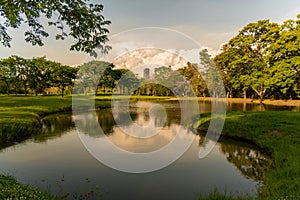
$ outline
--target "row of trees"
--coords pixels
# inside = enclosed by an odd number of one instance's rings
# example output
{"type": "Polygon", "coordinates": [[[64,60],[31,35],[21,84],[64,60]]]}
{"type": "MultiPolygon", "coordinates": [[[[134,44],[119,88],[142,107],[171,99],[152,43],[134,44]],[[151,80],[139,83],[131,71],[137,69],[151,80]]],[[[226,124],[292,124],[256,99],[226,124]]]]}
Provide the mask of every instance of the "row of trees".
{"type": "Polygon", "coordinates": [[[243,97],[259,98],[261,103],[265,97],[277,99],[292,99],[299,98],[300,90],[300,14],[297,20],[288,20],[281,25],[264,20],[249,24],[240,31],[238,35],[233,38],[223,46],[222,53],[211,59],[207,50],[202,50],[199,55],[200,63],[196,64],[188,63],[183,67],[173,71],[171,67],[163,66],[155,69],[153,78],[149,80],[140,79],[131,71],[124,69],[115,69],[113,64],[101,61],[93,61],[86,63],[79,67],[74,68],[41,58],[26,59],[15,56],[0,60],[0,93],[22,93],[26,95],[30,92],[35,94],[44,93],[46,88],[53,87],[59,88],[63,96],[65,88],[71,89],[78,74],[74,90],[75,93],[88,93],[101,91],[105,94],[115,92],[122,94],[129,94],[163,96],[177,95],[182,96],[210,96],[215,97],[226,95],[222,89],[223,83],[226,89],[227,97],[243,97]]]}
{"type": "Polygon", "coordinates": [[[0,93],[13,94],[22,94],[27,95],[28,93],[37,95],[40,94],[45,94],[47,89],[52,88],[57,88],[56,92],[60,92],[64,96],[65,90],[79,94],[96,93],[101,92],[105,94],[110,94],[113,92],[121,94],[132,94],[158,96],[170,96],[174,95],[185,96],[193,95],[193,90],[196,91],[195,95],[208,95],[207,88],[199,73],[193,64],[189,63],[187,66],[176,71],[172,70],[171,66],[167,67],[163,66],[155,69],[155,74],[154,79],[147,80],[145,79],[138,79],[136,74],[127,69],[115,69],[113,64],[101,61],[91,61],[78,67],[72,67],[48,60],[44,57],[29,59],[22,58],[17,56],[11,56],[11,57],[0,60],[0,93]]]}
{"type": "Polygon", "coordinates": [[[140,82],[135,75],[131,71],[124,69],[115,69],[113,64],[101,61],[92,61],[77,67],[72,67],[60,64],[60,63],[48,60],[44,57],[27,59],[16,56],[12,56],[7,58],[0,60],[0,93],[4,93],[8,95],[13,94],[23,94],[27,97],[27,94],[46,94],[46,90],[55,89],[53,93],[61,93],[62,97],[63,97],[67,89],[69,93],[73,92],[81,94],[85,94],[93,92],[97,94],[100,90],[103,94],[112,93],[113,88],[117,87],[117,89],[120,94],[131,93],[132,89],[138,87],[140,82]],[[76,88],[73,87],[75,83],[76,88]]]}
{"type": "Polygon", "coordinates": [[[91,93],[95,92],[97,96],[99,91],[105,94],[111,94],[116,87],[117,92],[121,94],[126,94],[131,92],[133,88],[137,87],[139,85],[139,81],[135,74],[129,70],[125,69],[114,69],[114,64],[102,61],[92,61],[85,63],[79,67],[79,69],[74,90],[75,93],[91,93]]]}
{"type": "Polygon", "coordinates": [[[45,93],[45,89],[52,87],[56,87],[60,89],[63,96],[65,88],[72,87],[78,69],[63,65],[57,62],[50,61],[43,57],[35,58],[31,59],[27,59],[16,56],[12,56],[5,59],[0,60],[0,92],[9,95],[12,93],[19,94],[24,94],[33,93],[37,95],[41,93],[45,93]]]}

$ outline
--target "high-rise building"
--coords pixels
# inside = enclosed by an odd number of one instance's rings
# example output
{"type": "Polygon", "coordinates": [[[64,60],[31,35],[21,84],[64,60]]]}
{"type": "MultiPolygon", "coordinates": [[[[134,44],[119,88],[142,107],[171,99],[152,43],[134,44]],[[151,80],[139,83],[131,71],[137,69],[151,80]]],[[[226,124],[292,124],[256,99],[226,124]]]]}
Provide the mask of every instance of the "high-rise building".
{"type": "Polygon", "coordinates": [[[146,79],[150,79],[150,69],[149,68],[145,68],[144,71],[143,78],[146,79]]]}

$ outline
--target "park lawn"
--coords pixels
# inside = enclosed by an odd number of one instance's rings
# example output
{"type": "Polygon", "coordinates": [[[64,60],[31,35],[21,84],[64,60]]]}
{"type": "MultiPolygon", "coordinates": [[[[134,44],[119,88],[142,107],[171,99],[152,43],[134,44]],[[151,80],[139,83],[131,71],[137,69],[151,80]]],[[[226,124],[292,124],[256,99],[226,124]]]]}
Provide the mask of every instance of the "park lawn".
{"type": "MultiPolygon", "coordinates": [[[[300,112],[284,111],[267,111],[263,112],[231,112],[227,113],[224,127],[222,133],[223,137],[228,137],[243,140],[251,141],[261,148],[265,152],[270,154],[273,161],[273,168],[268,171],[265,178],[263,187],[259,191],[259,199],[300,199],[300,112]]],[[[210,113],[201,115],[198,128],[202,132],[208,129],[208,127],[210,120],[210,113]]],[[[217,194],[212,195],[202,199],[236,199],[231,197],[227,197],[217,194]]]]}

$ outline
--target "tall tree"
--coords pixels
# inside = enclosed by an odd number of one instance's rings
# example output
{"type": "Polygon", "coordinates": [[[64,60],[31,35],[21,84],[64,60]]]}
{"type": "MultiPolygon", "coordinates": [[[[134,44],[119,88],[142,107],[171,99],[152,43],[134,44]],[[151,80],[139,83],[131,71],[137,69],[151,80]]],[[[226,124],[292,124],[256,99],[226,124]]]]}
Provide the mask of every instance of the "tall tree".
{"type": "Polygon", "coordinates": [[[198,66],[189,62],[188,61],[187,66],[178,69],[178,72],[185,77],[187,81],[190,81],[190,83],[194,91],[195,95],[200,96],[206,96],[207,88],[204,80],[201,74],[198,70],[198,66]]]}
{"type": "Polygon", "coordinates": [[[137,77],[132,71],[125,69],[121,70],[122,74],[119,80],[118,79],[118,84],[117,84],[120,89],[122,94],[124,94],[126,93],[125,89],[127,89],[127,94],[131,94],[135,92],[135,91],[133,90],[138,88],[140,84],[140,80],[137,77]]]}
{"type": "Polygon", "coordinates": [[[47,19],[48,25],[53,26],[60,31],[55,37],[58,40],[63,40],[67,37],[72,37],[75,42],[71,45],[70,50],[82,51],[95,56],[97,55],[95,49],[99,48],[104,53],[108,51],[111,47],[104,45],[108,40],[107,35],[110,31],[105,27],[111,23],[109,20],[105,20],[102,14],[103,9],[103,5],[88,3],[88,0],[67,1],[65,0],[41,0],[37,1],[29,0],[2,0],[0,3],[0,15],[5,19],[5,23],[0,23],[0,42],[5,46],[10,47],[11,38],[7,31],[8,28],[19,28],[21,24],[26,24],[29,28],[29,30],[25,32],[25,41],[30,43],[33,45],[43,46],[43,38],[50,36],[45,30],[43,25],[39,21],[43,18],[47,19]]]}
{"type": "Polygon", "coordinates": [[[233,58],[236,58],[234,57],[238,56],[238,51],[237,49],[229,48],[231,47],[227,44],[226,44],[222,46],[222,53],[213,58],[213,60],[219,70],[219,71],[221,74],[227,94],[227,98],[232,98],[233,96],[235,83],[233,78],[235,75],[236,71],[230,67],[232,67],[231,63],[233,58]]]}
{"type": "Polygon", "coordinates": [[[53,80],[51,79],[54,72],[58,65],[60,65],[61,64],[51,61],[45,59],[47,58],[43,57],[38,57],[40,58],[34,58],[29,61],[30,68],[29,79],[29,84],[31,88],[35,91],[36,96],[39,94],[44,92],[46,88],[52,86],[53,80]]]}
{"type": "Polygon", "coordinates": [[[222,92],[223,84],[222,79],[217,68],[213,62],[210,55],[209,54],[207,49],[203,49],[199,54],[200,59],[200,63],[203,69],[203,78],[205,81],[207,89],[211,97],[215,97],[213,98],[219,97],[221,96],[223,91],[222,92]]]}
{"type": "Polygon", "coordinates": [[[4,82],[6,87],[6,92],[9,97],[10,93],[11,86],[16,79],[16,70],[15,59],[12,57],[8,57],[10,58],[2,59],[0,62],[0,81],[4,82]]]}
{"type": "Polygon", "coordinates": [[[12,56],[13,59],[14,57],[16,68],[16,77],[17,81],[23,86],[24,93],[26,97],[27,96],[29,83],[30,71],[29,61],[26,59],[22,58],[18,56],[12,56]]]}
{"type": "Polygon", "coordinates": [[[99,80],[99,85],[103,90],[104,94],[106,94],[108,88],[113,89],[115,87],[116,83],[116,75],[113,69],[114,65],[112,64],[110,67],[106,68],[106,69],[101,77],[100,82],[99,80]]]}
{"type": "MultiPolygon", "coordinates": [[[[77,86],[79,86],[83,89],[85,94],[90,90],[94,90],[96,91],[92,91],[97,95],[98,88],[101,78],[103,78],[105,70],[110,69],[114,66],[110,63],[102,61],[95,61],[95,60],[83,64],[79,69],[76,80],[77,84],[77,86]]],[[[76,88],[77,91],[80,88],[76,88]]]]}
{"type": "Polygon", "coordinates": [[[73,86],[74,80],[76,78],[76,74],[78,70],[78,68],[71,68],[73,67],[62,65],[64,66],[58,65],[57,66],[56,64],[54,73],[52,74],[53,86],[59,87],[61,89],[61,93],[62,99],[64,96],[64,92],[66,87],[70,87],[73,86]]]}
{"type": "Polygon", "coordinates": [[[299,49],[300,43],[300,15],[298,15],[298,20],[289,20],[283,23],[280,28],[280,32],[279,36],[276,41],[271,44],[268,49],[270,53],[268,55],[270,65],[274,65],[273,74],[273,81],[276,88],[274,89],[273,93],[278,93],[279,91],[279,96],[283,96],[285,98],[295,98],[300,95],[300,53],[299,49]]]}
{"type": "Polygon", "coordinates": [[[175,70],[172,70],[171,66],[165,67],[167,66],[161,66],[163,67],[155,68],[155,84],[151,85],[154,87],[152,89],[154,94],[152,95],[156,95],[158,91],[160,91],[164,93],[163,95],[168,95],[166,96],[172,95],[183,96],[187,96],[192,92],[190,86],[189,81],[181,74],[179,70],[173,71],[175,70]]]}
{"type": "Polygon", "coordinates": [[[220,66],[227,82],[227,88],[233,87],[233,88],[237,89],[241,88],[244,92],[244,98],[246,98],[246,91],[250,89],[254,91],[259,98],[260,102],[262,102],[266,94],[267,90],[271,90],[274,84],[274,80],[272,78],[273,74],[272,73],[273,69],[269,62],[268,57],[269,53],[268,49],[273,42],[279,37],[279,24],[269,22],[269,20],[261,20],[255,23],[250,23],[241,30],[238,35],[231,39],[223,48],[223,52],[215,58],[216,63],[220,66]]]}

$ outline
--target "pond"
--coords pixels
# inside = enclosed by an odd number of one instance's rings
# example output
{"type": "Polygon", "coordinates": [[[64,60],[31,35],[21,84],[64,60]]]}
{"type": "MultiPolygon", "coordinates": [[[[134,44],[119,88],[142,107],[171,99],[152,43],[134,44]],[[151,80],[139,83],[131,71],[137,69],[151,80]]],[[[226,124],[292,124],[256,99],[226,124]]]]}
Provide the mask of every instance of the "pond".
{"type": "MultiPolygon", "coordinates": [[[[127,111],[130,115],[130,119],[118,121],[118,119],[123,119],[124,110],[105,109],[89,112],[76,113],[76,117],[70,113],[65,113],[50,115],[43,119],[44,131],[25,141],[4,148],[0,151],[1,173],[11,175],[17,178],[20,182],[36,186],[54,194],[67,195],[67,199],[79,198],[83,195],[87,195],[92,199],[147,199],[196,199],[200,194],[206,195],[216,190],[221,193],[236,196],[246,195],[256,196],[258,187],[262,185],[263,177],[272,164],[271,160],[254,146],[248,144],[226,139],[220,140],[209,155],[202,159],[198,159],[198,153],[204,138],[200,135],[196,135],[194,130],[187,128],[186,134],[179,139],[183,140],[193,137],[191,145],[180,158],[165,168],[147,173],[127,173],[113,169],[97,160],[83,144],[82,139],[101,142],[105,136],[97,131],[94,121],[99,123],[104,133],[113,144],[128,152],[139,153],[152,152],[162,148],[173,140],[175,136],[174,130],[179,128],[181,120],[181,111],[178,102],[156,101],[140,101],[132,103],[127,111]],[[147,127],[144,133],[147,137],[139,138],[125,134],[137,130],[134,124],[147,127]],[[81,119],[81,131],[77,130],[74,122],[75,118],[81,119]],[[148,109],[154,105],[158,105],[158,115],[148,109]],[[166,118],[162,118],[161,108],[163,108],[166,118]],[[159,133],[156,135],[146,135],[152,131],[159,133]]],[[[199,108],[201,113],[209,110],[211,106],[208,102],[204,106],[203,101],[199,108]]],[[[232,108],[240,109],[241,104],[235,104],[232,108]]]]}

